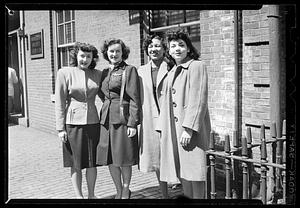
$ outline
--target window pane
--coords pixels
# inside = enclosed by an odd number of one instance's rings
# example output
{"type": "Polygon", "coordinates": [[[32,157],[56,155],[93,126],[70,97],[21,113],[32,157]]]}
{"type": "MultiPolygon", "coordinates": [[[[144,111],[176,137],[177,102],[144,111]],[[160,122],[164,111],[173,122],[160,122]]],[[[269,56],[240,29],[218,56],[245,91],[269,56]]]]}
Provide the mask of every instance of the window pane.
{"type": "Polygon", "coordinates": [[[72,20],[75,20],[75,12],[76,11],[72,10],[72,20]]]}
{"type": "Polygon", "coordinates": [[[72,42],[71,33],[71,23],[69,23],[65,25],[65,31],[66,37],[65,35],[66,39],[66,43],[71,43],[72,42]]]}
{"type": "Polygon", "coordinates": [[[153,24],[152,26],[153,28],[158,27],[166,26],[167,24],[167,11],[165,10],[153,10],[152,18],[153,18],[152,24],[153,24]]]}
{"type": "Polygon", "coordinates": [[[67,48],[62,48],[62,66],[68,66],[68,52],[67,48]]]}
{"type": "Polygon", "coordinates": [[[65,13],[65,22],[72,20],[71,19],[71,15],[70,10],[66,10],[65,13]]]}
{"type": "Polygon", "coordinates": [[[169,14],[169,25],[179,24],[180,23],[184,23],[184,15],[183,10],[168,10],[169,14]]]}
{"type": "Polygon", "coordinates": [[[76,41],[75,34],[75,22],[72,22],[73,38],[73,40],[71,41],[75,42],[76,41]]]}
{"type": "Polygon", "coordinates": [[[59,25],[61,26],[58,26],[58,35],[59,45],[62,44],[64,44],[64,32],[63,25],[59,25]]]}
{"type": "Polygon", "coordinates": [[[62,23],[63,21],[63,11],[57,11],[57,16],[58,24],[62,23]]]}

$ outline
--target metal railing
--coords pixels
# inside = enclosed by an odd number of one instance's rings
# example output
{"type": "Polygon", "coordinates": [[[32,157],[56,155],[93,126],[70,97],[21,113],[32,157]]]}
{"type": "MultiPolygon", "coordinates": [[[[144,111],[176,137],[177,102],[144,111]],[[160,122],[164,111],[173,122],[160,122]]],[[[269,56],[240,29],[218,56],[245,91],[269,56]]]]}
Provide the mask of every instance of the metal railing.
{"type": "Polygon", "coordinates": [[[286,120],[283,121],[282,136],[277,138],[276,131],[276,126],[274,122],[271,126],[271,134],[269,139],[266,139],[265,132],[265,126],[261,124],[260,133],[260,143],[252,143],[252,135],[250,126],[247,129],[247,137],[243,136],[239,141],[235,131],[233,135],[233,147],[231,148],[229,135],[225,135],[225,139],[224,150],[216,150],[215,145],[215,133],[212,131],[210,135],[209,151],[206,151],[209,163],[208,168],[209,187],[210,193],[209,197],[212,199],[216,199],[216,158],[222,158],[225,163],[225,199],[232,199],[237,198],[248,199],[252,199],[253,172],[256,166],[259,170],[260,179],[259,180],[260,192],[258,196],[262,201],[263,204],[272,203],[278,203],[278,200],[281,199],[281,203],[285,205],[286,199],[286,159],[285,154],[286,132],[286,120]],[[253,158],[253,148],[260,148],[260,159],[253,158]],[[267,189],[271,189],[272,195],[271,200],[267,201],[267,189]],[[271,161],[268,161],[267,152],[267,147],[270,147],[272,157],[269,157],[271,161]],[[267,186],[268,170],[271,186],[267,186]],[[236,194],[237,190],[236,189],[242,190],[242,193],[236,194]],[[243,182],[238,183],[239,180],[243,182]],[[233,188],[231,187],[233,183],[233,188]]]}

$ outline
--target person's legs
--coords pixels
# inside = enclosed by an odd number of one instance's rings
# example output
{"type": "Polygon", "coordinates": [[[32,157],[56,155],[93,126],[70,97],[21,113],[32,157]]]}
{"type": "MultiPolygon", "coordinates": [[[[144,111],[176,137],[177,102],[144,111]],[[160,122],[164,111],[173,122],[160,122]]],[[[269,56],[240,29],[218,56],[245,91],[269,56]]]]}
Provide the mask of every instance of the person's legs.
{"type": "Polygon", "coordinates": [[[88,198],[91,199],[96,198],[94,194],[94,191],[97,174],[97,170],[96,167],[91,167],[93,168],[87,168],[86,171],[86,177],[88,189],[88,198]]]}
{"type": "Polygon", "coordinates": [[[205,181],[193,181],[190,183],[192,183],[193,199],[205,199],[205,189],[206,191],[205,184],[206,184],[205,181]]]}
{"type": "Polygon", "coordinates": [[[121,169],[122,168],[111,165],[109,165],[109,170],[114,183],[116,188],[117,192],[115,199],[121,199],[122,193],[122,186],[121,173],[121,169]]]}
{"type": "Polygon", "coordinates": [[[160,181],[160,171],[158,170],[157,169],[156,174],[160,187],[161,193],[162,193],[162,197],[163,199],[167,199],[168,197],[168,186],[167,182],[160,181]]]}
{"type": "Polygon", "coordinates": [[[130,198],[130,192],[129,187],[131,179],[132,173],[132,166],[123,166],[125,167],[121,167],[121,171],[123,180],[122,197],[122,199],[126,199],[130,198]]]}
{"type": "Polygon", "coordinates": [[[13,111],[13,97],[12,96],[8,96],[8,115],[10,115],[13,111]]]}
{"type": "Polygon", "coordinates": [[[184,196],[192,199],[193,198],[193,194],[192,183],[191,181],[188,181],[184,179],[181,179],[182,189],[183,187],[183,192],[184,196]]]}
{"type": "Polygon", "coordinates": [[[82,173],[81,169],[78,169],[71,167],[71,179],[73,187],[75,191],[76,198],[83,198],[82,189],[82,173]]]}

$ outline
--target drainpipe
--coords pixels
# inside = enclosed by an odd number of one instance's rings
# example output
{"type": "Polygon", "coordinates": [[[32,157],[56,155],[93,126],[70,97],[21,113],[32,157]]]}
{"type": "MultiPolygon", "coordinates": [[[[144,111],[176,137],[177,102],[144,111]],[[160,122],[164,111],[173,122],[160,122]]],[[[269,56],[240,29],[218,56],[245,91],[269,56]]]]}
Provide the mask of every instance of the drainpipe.
{"type": "MultiPolygon", "coordinates": [[[[21,40],[21,45],[22,57],[21,57],[23,65],[22,73],[23,81],[22,80],[23,86],[24,105],[24,113],[25,125],[27,127],[29,126],[28,107],[28,99],[27,82],[26,63],[26,49],[25,44],[26,46],[26,39],[24,35],[21,40]]],[[[22,31],[23,29],[23,33],[25,36],[25,18],[24,11],[20,11],[20,26],[22,31]]]]}
{"type": "Polygon", "coordinates": [[[240,114],[241,116],[240,109],[241,111],[240,104],[241,99],[240,96],[240,78],[239,80],[241,68],[242,47],[242,11],[240,10],[235,10],[234,13],[234,52],[235,56],[234,75],[234,83],[235,87],[234,95],[235,99],[234,108],[234,116],[235,114],[234,121],[234,131],[236,131],[236,134],[237,138],[241,138],[241,129],[240,114]]]}
{"type": "Polygon", "coordinates": [[[279,5],[269,5],[269,13],[268,17],[269,25],[269,30],[270,64],[270,119],[271,124],[275,122],[276,123],[277,137],[281,137],[282,122],[281,113],[281,102],[280,87],[281,87],[280,83],[281,71],[280,73],[281,67],[281,59],[280,52],[282,51],[281,44],[282,30],[281,32],[280,26],[279,5]]]}
{"type": "MultiPolygon", "coordinates": [[[[234,120],[234,126],[233,137],[235,137],[235,139],[233,139],[233,145],[235,148],[241,145],[239,143],[241,136],[241,122],[240,117],[241,113],[240,100],[241,102],[240,83],[240,78],[239,80],[241,68],[242,48],[242,11],[240,10],[235,10],[234,13],[234,56],[235,61],[234,70],[234,120]]],[[[233,179],[232,198],[241,198],[242,194],[242,189],[241,191],[240,186],[239,181],[242,180],[239,174],[238,175],[239,169],[239,164],[236,160],[232,161],[233,167],[233,179]]],[[[233,154],[235,154],[239,155],[239,153],[237,152],[233,154]]]]}

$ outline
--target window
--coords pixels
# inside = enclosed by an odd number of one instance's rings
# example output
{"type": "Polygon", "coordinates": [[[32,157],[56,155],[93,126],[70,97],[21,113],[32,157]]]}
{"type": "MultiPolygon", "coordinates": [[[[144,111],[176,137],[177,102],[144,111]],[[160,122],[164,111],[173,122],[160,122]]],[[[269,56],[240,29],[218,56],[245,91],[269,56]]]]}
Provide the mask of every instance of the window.
{"type": "Polygon", "coordinates": [[[193,22],[195,23],[188,25],[190,26],[185,26],[195,47],[200,51],[200,10],[151,10],[149,16],[150,22],[150,26],[153,32],[154,31],[163,31],[176,27],[180,24],[193,22]]]}
{"type": "Polygon", "coordinates": [[[69,57],[70,51],[73,47],[76,40],[75,33],[75,14],[74,10],[64,10],[60,11],[56,11],[56,18],[57,24],[56,26],[57,36],[58,54],[57,52],[58,60],[58,68],[60,68],[64,66],[69,66],[69,57]]]}

